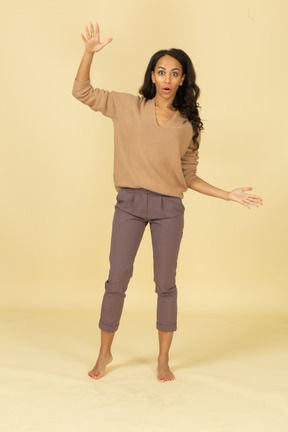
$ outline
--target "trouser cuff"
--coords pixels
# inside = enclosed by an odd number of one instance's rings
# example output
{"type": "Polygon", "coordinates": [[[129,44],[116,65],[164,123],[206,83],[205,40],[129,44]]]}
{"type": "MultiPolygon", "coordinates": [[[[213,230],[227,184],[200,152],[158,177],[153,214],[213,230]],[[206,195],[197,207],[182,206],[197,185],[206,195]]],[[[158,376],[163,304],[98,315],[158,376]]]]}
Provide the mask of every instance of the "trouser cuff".
{"type": "Polygon", "coordinates": [[[177,330],[177,326],[176,322],[175,324],[162,324],[157,321],[156,326],[157,329],[164,332],[172,332],[177,330]]]}
{"type": "Polygon", "coordinates": [[[103,322],[100,318],[99,323],[99,327],[100,329],[110,333],[115,332],[118,330],[119,324],[117,325],[113,325],[115,326],[108,325],[104,323],[103,322]]]}

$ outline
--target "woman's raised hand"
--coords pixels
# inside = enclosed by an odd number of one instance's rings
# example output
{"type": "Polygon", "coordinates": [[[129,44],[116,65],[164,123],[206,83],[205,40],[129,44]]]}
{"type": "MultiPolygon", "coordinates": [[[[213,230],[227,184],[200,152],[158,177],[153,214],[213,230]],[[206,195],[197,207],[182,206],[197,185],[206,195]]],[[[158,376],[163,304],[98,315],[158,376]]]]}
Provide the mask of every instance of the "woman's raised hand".
{"type": "Polygon", "coordinates": [[[246,188],[240,188],[232,190],[228,195],[228,200],[232,200],[240,203],[246,207],[250,209],[250,206],[253,206],[258,207],[259,205],[263,205],[263,203],[262,198],[255,195],[252,195],[245,192],[252,190],[251,186],[246,188]]]}
{"type": "Polygon", "coordinates": [[[86,37],[82,34],[81,33],[82,40],[83,40],[85,44],[85,48],[86,52],[92,54],[99,51],[112,41],[112,37],[108,39],[102,43],[100,41],[100,37],[99,26],[96,22],[95,27],[95,31],[93,25],[90,21],[89,26],[85,26],[86,33],[86,37]]]}

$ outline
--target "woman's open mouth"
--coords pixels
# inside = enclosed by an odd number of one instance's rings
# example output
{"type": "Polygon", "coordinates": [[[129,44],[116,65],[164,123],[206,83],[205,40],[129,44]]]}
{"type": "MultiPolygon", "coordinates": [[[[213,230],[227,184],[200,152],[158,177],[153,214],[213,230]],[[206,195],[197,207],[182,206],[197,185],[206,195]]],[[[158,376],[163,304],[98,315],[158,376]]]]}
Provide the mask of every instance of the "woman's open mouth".
{"type": "Polygon", "coordinates": [[[163,90],[164,93],[169,93],[170,92],[170,88],[168,87],[164,87],[163,90]]]}

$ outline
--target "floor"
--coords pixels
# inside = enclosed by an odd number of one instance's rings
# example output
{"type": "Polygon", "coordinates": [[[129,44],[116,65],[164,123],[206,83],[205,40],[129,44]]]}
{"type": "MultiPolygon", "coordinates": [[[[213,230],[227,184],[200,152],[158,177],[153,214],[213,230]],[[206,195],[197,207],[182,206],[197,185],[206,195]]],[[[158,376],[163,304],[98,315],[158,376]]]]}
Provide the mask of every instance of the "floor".
{"type": "Polygon", "coordinates": [[[114,361],[108,366],[106,376],[97,382],[87,376],[88,370],[94,365],[99,345],[98,316],[95,311],[63,311],[7,310],[0,313],[1,358],[0,366],[1,382],[1,415],[0,430],[7,432],[57,432],[124,431],[131,432],[173,432],[179,430],[193,432],[288,432],[288,318],[283,316],[183,314],[179,317],[178,329],[174,336],[170,359],[170,364],[176,378],[173,382],[161,383],[156,380],[156,363],[158,344],[153,315],[142,311],[123,313],[121,325],[113,344],[114,361]]]}

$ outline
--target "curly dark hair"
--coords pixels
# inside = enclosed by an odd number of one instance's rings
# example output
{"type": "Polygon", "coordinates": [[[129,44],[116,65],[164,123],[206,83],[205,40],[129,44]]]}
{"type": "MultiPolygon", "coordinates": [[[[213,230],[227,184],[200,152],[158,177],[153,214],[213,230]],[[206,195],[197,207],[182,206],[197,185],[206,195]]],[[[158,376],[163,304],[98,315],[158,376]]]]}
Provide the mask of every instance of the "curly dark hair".
{"type": "Polygon", "coordinates": [[[168,50],[160,50],[153,55],[150,60],[145,73],[143,85],[139,90],[139,93],[147,99],[153,99],[156,94],[156,89],[151,77],[151,72],[154,71],[157,61],[163,56],[168,55],[178,60],[182,67],[183,73],[185,77],[183,84],[178,89],[173,102],[173,107],[178,110],[185,117],[191,122],[194,131],[193,140],[196,149],[199,149],[199,143],[197,139],[199,135],[200,130],[204,129],[203,124],[200,118],[199,113],[200,106],[197,101],[200,94],[200,90],[196,83],[196,75],[194,67],[190,58],[184,51],[180,49],[173,48],[168,50]]]}

